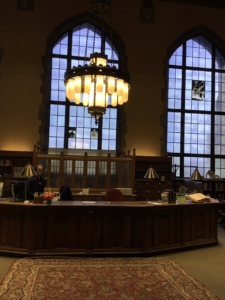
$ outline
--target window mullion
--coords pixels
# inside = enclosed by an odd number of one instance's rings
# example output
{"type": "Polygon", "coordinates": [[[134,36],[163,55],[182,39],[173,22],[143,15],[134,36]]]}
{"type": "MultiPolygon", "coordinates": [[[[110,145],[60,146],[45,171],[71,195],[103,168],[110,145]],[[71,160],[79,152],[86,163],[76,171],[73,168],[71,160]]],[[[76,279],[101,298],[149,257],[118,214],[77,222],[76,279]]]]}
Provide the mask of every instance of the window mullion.
{"type": "MultiPolygon", "coordinates": [[[[214,157],[215,153],[215,47],[213,47],[212,52],[212,72],[211,91],[211,111],[211,157],[214,157]]],[[[215,170],[215,159],[211,159],[211,170],[215,170]]]]}
{"type": "MultiPolygon", "coordinates": [[[[68,142],[69,124],[69,118],[70,120],[69,113],[71,104],[69,100],[67,99],[66,98],[65,107],[65,121],[64,138],[64,148],[67,149],[68,147],[68,142]]],[[[67,65],[67,69],[71,69],[72,67],[72,34],[73,34],[72,30],[69,30],[68,35],[68,56],[67,65]]]]}
{"type": "MultiPolygon", "coordinates": [[[[183,45],[183,49],[182,66],[182,83],[181,100],[182,98],[181,105],[181,138],[180,136],[181,141],[180,158],[180,162],[181,166],[185,165],[184,164],[184,149],[185,131],[185,100],[186,76],[186,41],[183,45]]],[[[180,166],[180,176],[183,177],[184,175],[184,168],[180,166]]]]}

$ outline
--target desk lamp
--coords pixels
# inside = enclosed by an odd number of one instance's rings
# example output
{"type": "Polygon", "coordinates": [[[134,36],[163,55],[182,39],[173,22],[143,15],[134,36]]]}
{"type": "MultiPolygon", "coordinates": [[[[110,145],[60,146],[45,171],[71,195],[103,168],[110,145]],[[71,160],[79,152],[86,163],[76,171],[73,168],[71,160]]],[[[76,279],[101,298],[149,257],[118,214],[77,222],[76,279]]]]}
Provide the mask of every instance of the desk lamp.
{"type": "Polygon", "coordinates": [[[36,172],[33,167],[30,163],[31,162],[28,162],[21,172],[20,174],[21,176],[25,176],[27,177],[36,175],[36,172]]]}
{"type": "Polygon", "coordinates": [[[202,177],[199,172],[197,166],[196,167],[196,168],[192,175],[191,174],[191,179],[194,180],[202,180],[202,177]]]}
{"type": "Polygon", "coordinates": [[[154,168],[151,166],[148,170],[144,177],[146,179],[159,179],[159,177],[154,168]]]}

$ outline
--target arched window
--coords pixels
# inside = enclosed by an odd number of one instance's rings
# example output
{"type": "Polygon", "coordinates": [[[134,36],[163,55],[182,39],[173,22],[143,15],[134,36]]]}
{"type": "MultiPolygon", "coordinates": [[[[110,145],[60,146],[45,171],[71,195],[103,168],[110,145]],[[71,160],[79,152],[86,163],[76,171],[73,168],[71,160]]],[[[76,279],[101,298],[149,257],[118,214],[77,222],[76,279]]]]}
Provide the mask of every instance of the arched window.
{"type": "Polygon", "coordinates": [[[83,106],[82,102],[78,105],[66,99],[64,80],[64,75],[66,70],[79,65],[89,64],[90,54],[96,52],[105,53],[108,57],[108,64],[123,68],[126,63],[125,54],[125,48],[123,43],[118,36],[109,26],[105,24],[103,33],[102,28],[102,21],[91,14],[87,13],[68,20],[53,31],[49,37],[47,42],[46,53],[45,79],[47,83],[47,88],[43,97],[43,104],[40,111],[42,122],[40,130],[42,148],[90,150],[101,150],[122,152],[124,147],[124,130],[116,130],[124,125],[121,120],[125,121],[123,107],[113,107],[109,104],[105,113],[96,126],[94,119],[88,112],[87,107],[83,106]],[[49,115],[48,121],[43,117],[49,115]]]}
{"type": "Polygon", "coordinates": [[[225,160],[224,156],[225,152],[225,59],[219,48],[201,35],[198,35],[185,41],[174,51],[169,60],[168,75],[168,91],[167,114],[167,152],[171,154],[173,158],[173,164],[180,166],[176,175],[183,177],[190,177],[197,165],[200,175],[205,176],[208,170],[212,170],[218,175],[223,178],[225,177],[225,160]]]}

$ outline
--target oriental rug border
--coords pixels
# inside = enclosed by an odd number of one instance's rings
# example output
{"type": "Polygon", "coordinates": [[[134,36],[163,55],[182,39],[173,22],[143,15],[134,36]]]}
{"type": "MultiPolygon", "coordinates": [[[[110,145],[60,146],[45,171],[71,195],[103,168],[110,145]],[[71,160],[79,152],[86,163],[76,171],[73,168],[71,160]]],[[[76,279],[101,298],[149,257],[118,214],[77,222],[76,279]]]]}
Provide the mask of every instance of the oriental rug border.
{"type": "Polygon", "coordinates": [[[214,300],[219,298],[174,261],[168,258],[92,258],[48,257],[16,259],[0,284],[0,299],[21,299],[25,300],[44,299],[53,299],[62,300],[66,299],[93,300],[101,300],[105,299],[116,300],[163,300],[167,299],[174,300],[179,300],[183,299],[190,300],[196,299],[200,300],[207,299],[214,300]]]}

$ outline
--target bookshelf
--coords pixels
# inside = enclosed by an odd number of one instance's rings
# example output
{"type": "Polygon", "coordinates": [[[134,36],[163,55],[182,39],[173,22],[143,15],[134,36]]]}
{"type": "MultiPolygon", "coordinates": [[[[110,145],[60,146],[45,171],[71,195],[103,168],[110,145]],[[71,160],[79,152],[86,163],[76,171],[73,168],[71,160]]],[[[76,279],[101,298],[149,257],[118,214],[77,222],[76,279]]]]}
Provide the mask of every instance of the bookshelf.
{"type": "Polygon", "coordinates": [[[225,198],[225,180],[221,179],[204,179],[206,180],[202,180],[203,186],[203,188],[204,194],[208,194],[213,198],[221,200],[224,200],[225,198]]]}
{"type": "Polygon", "coordinates": [[[172,189],[172,161],[171,157],[151,156],[135,156],[135,193],[139,199],[148,200],[156,200],[161,199],[161,193],[166,189],[172,189]],[[159,179],[153,179],[155,180],[148,179],[144,179],[144,177],[150,167],[154,168],[154,169],[159,177],[159,179]]]}
{"type": "Polygon", "coordinates": [[[3,191],[10,187],[10,181],[17,180],[24,180],[24,177],[19,174],[28,162],[29,160],[31,164],[33,160],[33,152],[31,151],[12,151],[0,150],[0,182],[3,182],[4,186],[3,191]]]}

